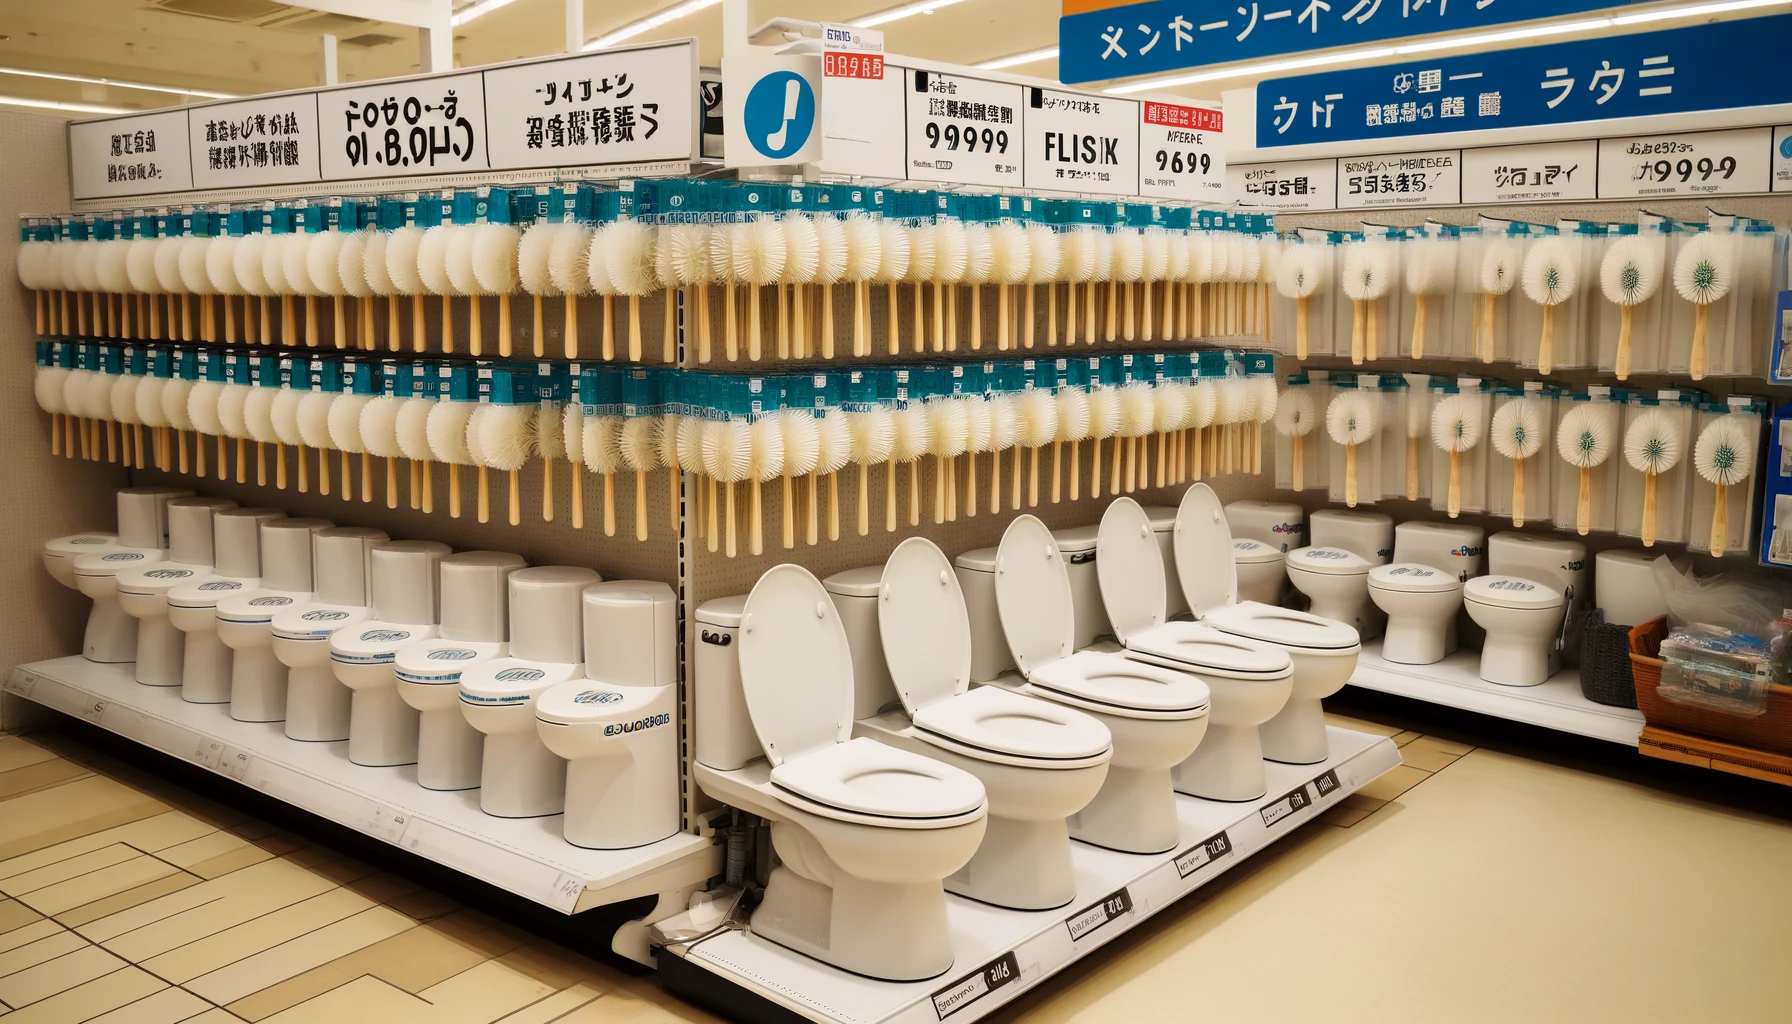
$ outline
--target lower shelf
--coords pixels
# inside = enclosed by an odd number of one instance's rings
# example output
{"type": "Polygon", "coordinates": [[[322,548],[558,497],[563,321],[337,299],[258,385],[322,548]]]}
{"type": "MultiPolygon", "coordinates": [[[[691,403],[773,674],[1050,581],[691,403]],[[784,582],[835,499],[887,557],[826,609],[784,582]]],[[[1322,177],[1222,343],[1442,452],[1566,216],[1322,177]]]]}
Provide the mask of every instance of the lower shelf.
{"type": "Polygon", "coordinates": [[[567,913],[700,884],[720,870],[719,853],[709,840],[685,832],[646,846],[622,850],[589,850],[566,843],[561,835],[561,815],[516,820],[491,816],[479,810],[478,791],[440,792],[418,786],[414,767],[369,768],[348,761],[347,742],[311,743],[287,739],[279,723],[248,723],[232,720],[223,706],[186,703],[175,688],[147,687],[134,681],[132,665],[103,665],[72,657],[18,666],[5,684],[4,690],[84,720],[172,756],[188,760],[314,814],[382,840],[497,887],[567,913]]]}
{"type": "Polygon", "coordinates": [[[1688,764],[1784,785],[1792,785],[1792,756],[1760,750],[1695,735],[1652,727],[1643,728],[1638,751],[1647,756],[1688,764]]]}
{"type": "Polygon", "coordinates": [[[1582,696],[1578,669],[1565,668],[1537,687],[1514,687],[1491,683],[1479,678],[1479,652],[1460,650],[1436,664],[1420,666],[1398,664],[1382,659],[1380,643],[1366,644],[1350,682],[1354,686],[1635,747],[1645,721],[1640,711],[1597,704],[1582,696]]]}
{"type": "Polygon", "coordinates": [[[1331,759],[1321,764],[1302,766],[1268,764],[1269,796],[1252,803],[1221,803],[1177,796],[1182,839],[1174,852],[1151,856],[1133,855],[1072,843],[1079,897],[1071,906],[1052,911],[1016,912],[948,895],[948,919],[957,962],[945,975],[924,982],[890,983],[847,973],[743,931],[729,931],[663,952],[701,969],[666,972],[670,987],[712,1005],[726,1002],[730,987],[754,993],[799,1019],[860,1024],[917,1024],[952,1019],[954,1023],[979,1019],[1241,862],[1400,763],[1399,751],[1389,738],[1330,728],[1331,759]]]}

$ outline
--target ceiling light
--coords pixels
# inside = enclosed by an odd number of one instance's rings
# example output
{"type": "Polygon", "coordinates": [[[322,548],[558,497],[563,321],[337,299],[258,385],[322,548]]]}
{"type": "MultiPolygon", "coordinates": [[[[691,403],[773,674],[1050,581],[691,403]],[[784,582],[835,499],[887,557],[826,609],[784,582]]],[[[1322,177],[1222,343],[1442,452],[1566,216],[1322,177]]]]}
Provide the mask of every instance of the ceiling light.
{"type": "Polygon", "coordinates": [[[453,14],[451,20],[452,26],[458,27],[495,10],[509,5],[514,0],[476,0],[453,14]]]}
{"type": "Polygon", "coordinates": [[[92,104],[33,99],[0,95],[0,105],[20,106],[54,110],[73,113],[102,114],[123,114],[137,112],[130,109],[120,107],[92,104]]]}
{"type": "Polygon", "coordinates": [[[207,90],[157,85],[73,74],[7,67],[0,67],[0,74],[13,75],[148,91],[220,99],[236,98],[238,94],[207,90]]]}
{"type": "Polygon", "coordinates": [[[977,64],[976,68],[986,70],[997,70],[1009,67],[1058,58],[1060,51],[1058,45],[1045,48],[1011,55],[977,64]]]}
{"type": "Polygon", "coordinates": [[[1395,53],[1402,55],[1454,48],[1479,46],[1519,39],[1578,32],[1610,27],[1612,23],[1608,18],[1595,18],[1570,23],[1536,26],[1493,33],[1435,40],[1396,47],[1395,53]]]}
{"type": "Polygon", "coordinates": [[[589,51],[615,45],[679,19],[713,6],[721,0],[685,0],[685,2],[668,7],[597,38],[585,44],[581,50],[589,51]]]}
{"type": "Polygon", "coordinates": [[[1107,94],[1121,95],[1161,88],[1259,74],[1268,74],[1360,60],[1375,59],[1395,55],[1396,49],[1385,47],[1348,51],[1343,53],[1241,66],[1200,73],[1139,81],[1103,90],[1107,94]]]}
{"type": "Polygon", "coordinates": [[[1617,16],[1610,19],[1613,24],[1622,26],[1683,17],[1696,17],[1784,4],[1788,0],[1732,0],[1732,2],[1709,3],[1693,6],[1651,11],[1637,14],[1617,16]]]}
{"type": "Polygon", "coordinates": [[[962,0],[921,0],[921,2],[910,3],[871,14],[850,23],[854,27],[867,28],[874,27],[919,14],[931,14],[936,10],[957,4],[962,0]]]}

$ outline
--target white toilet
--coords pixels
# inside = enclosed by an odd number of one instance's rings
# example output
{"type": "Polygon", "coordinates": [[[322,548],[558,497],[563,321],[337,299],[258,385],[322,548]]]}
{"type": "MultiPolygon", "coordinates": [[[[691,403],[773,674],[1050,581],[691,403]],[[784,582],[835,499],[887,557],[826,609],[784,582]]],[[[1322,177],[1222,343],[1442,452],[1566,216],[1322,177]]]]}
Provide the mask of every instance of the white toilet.
{"type": "Polygon", "coordinates": [[[988,547],[961,553],[953,559],[954,569],[966,606],[972,629],[971,681],[975,684],[988,683],[1019,671],[1003,631],[995,591],[997,547],[988,547]]]}
{"type": "Polygon", "coordinates": [[[672,836],[679,828],[679,774],[677,732],[677,597],[664,583],[626,580],[598,583],[586,588],[582,597],[586,677],[557,684],[534,701],[537,734],[544,746],[566,761],[564,839],[576,846],[595,849],[624,849],[646,845],[672,836]]]}
{"type": "Polygon", "coordinates": [[[1167,588],[1166,610],[1170,619],[1186,616],[1189,610],[1181,586],[1174,556],[1174,532],[1177,510],[1176,506],[1150,505],[1143,506],[1159,545],[1165,568],[1167,588]]]}
{"type": "Polygon", "coordinates": [[[1546,681],[1560,666],[1559,641],[1567,599],[1549,584],[1513,576],[1493,575],[1474,578],[1464,585],[1463,600],[1470,617],[1486,631],[1479,671],[1482,680],[1510,686],[1536,686],[1546,681]]]}
{"type": "Polygon", "coordinates": [[[1417,563],[1397,562],[1372,568],[1369,573],[1368,591],[1371,599],[1387,616],[1382,653],[1384,660],[1401,664],[1428,665],[1440,661],[1455,649],[1455,620],[1463,602],[1463,583],[1454,576],[1433,567],[1417,563]]]}
{"type": "Polygon", "coordinates": [[[869,648],[894,680],[902,707],[857,721],[853,733],[946,763],[976,776],[985,788],[989,806],[987,829],[976,856],[944,883],[949,891],[998,906],[1032,911],[1064,906],[1077,896],[1066,819],[1096,799],[1107,777],[1113,750],[1110,733],[1098,720],[1073,708],[992,686],[970,688],[971,632],[965,604],[949,560],[930,540],[914,536],[901,543],[879,571],[880,581],[868,595],[848,597],[829,587],[847,633],[856,666],[869,648]]]}
{"type": "Polygon", "coordinates": [[[1381,629],[1382,619],[1369,599],[1368,588],[1369,571],[1376,565],[1351,551],[1335,547],[1305,547],[1288,552],[1285,565],[1286,575],[1295,588],[1309,599],[1309,613],[1349,626],[1362,637],[1373,638],[1381,629]]]}
{"type": "Polygon", "coordinates": [[[70,589],[77,589],[73,567],[74,559],[82,555],[97,553],[119,547],[117,533],[87,532],[56,538],[44,543],[42,550],[42,561],[46,570],[55,581],[70,589]]]}
{"type": "Polygon", "coordinates": [[[765,756],[747,711],[744,690],[740,681],[738,650],[740,621],[745,607],[745,594],[710,600],[698,606],[693,615],[696,646],[691,657],[694,674],[691,702],[696,761],[713,768],[729,772],[765,756]]]}
{"type": "Polygon", "coordinates": [[[1578,660],[1580,626],[1586,612],[1592,608],[1592,589],[1585,544],[1577,540],[1507,531],[1493,535],[1487,542],[1488,573],[1495,575],[1514,576],[1547,586],[1563,597],[1562,621],[1552,658],[1552,671],[1559,669],[1563,659],[1578,660]]]}
{"type": "Polygon", "coordinates": [[[464,670],[508,654],[509,629],[509,575],[527,564],[520,556],[503,552],[476,551],[448,555],[439,560],[440,622],[438,638],[409,644],[396,653],[394,667],[398,694],[404,702],[419,712],[417,766],[418,783],[428,789],[452,791],[479,787],[485,735],[471,725],[461,710],[459,686],[464,670]]]}
{"type": "Polygon", "coordinates": [[[87,660],[100,663],[119,664],[136,661],[137,620],[125,612],[118,601],[116,582],[119,572],[144,567],[167,560],[167,503],[174,498],[191,496],[192,490],[144,487],[120,490],[116,496],[119,530],[117,544],[77,555],[72,562],[73,586],[95,602],[87,620],[82,653],[87,660]]]}
{"type": "Polygon", "coordinates": [[[1022,515],[1009,524],[998,547],[991,580],[972,580],[973,587],[993,589],[993,602],[967,597],[973,643],[1005,642],[1021,674],[999,676],[992,684],[1082,711],[1107,727],[1114,745],[1108,775],[1097,798],[1067,821],[1073,838],[1129,853],[1163,853],[1181,840],[1171,769],[1192,754],[1208,732],[1210,695],[1206,682],[1189,674],[1093,650],[1076,651],[1074,639],[1077,611],[1065,560],[1049,530],[1034,516],[1022,515]],[[997,613],[995,628],[983,620],[992,605],[997,613]]]}
{"type": "Polygon", "coordinates": [[[437,632],[438,604],[438,564],[451,549],[441,542],[410,540],[379,543],[370,550],[370,618],[356,627],[337,630],[330,638],[330,666],[337,680],[352,691],[348,739],[350,762],[366,766],[391,766],[413,764],[418,760],[419,713],[399,696],[394,670],[397,651],[411,643],[433,639],[437,632]]]}
{"type": "Polygon", "coordinates": [[[1394,555],[1395,527],[1391,516],[1385,513],[1358,510],[1322,509],[1312,513],[1308,524],[1309,546],[1340,548],[1354,553],[1373,564],[1386,564],[1394,555]]]}
{"type": "MultiPolygon", "coordinates": [[[[235,652],[222,641],[216,614],[217,604],[228,598],[261,588],[262,579],[261,535],[264,523],[286,520],[286,513],[270,508],[230,508],[214,512],[212,527],[213,547],[212,578],[176,585],[166,596],[170,624],[184,635],[181,695],[187,702],[227,704],[232,700],[235,652]]],[[[309,580],[309,543],[307,535],[302,573],[309,580]]],[[[275,721],[284,715],[284,694],[279,707],[272,712],[275,721]]],[[[308,520],[322,528],[328,521],[308,520]]]]}
{"type": "Polygon", "coordinates": [[[1655,576],[1655,562],[1663,556],[1661,552],[1642,549],[1608,549],[1595,556],[1595,601],[1605,623],[1627,627],[1634,626],[1668,614],[1666,602],[1655,576]]]}
{"type": "Polygon", "coordinates": [[[508,656],[478,662],[462,671],[459,687],[460,709],[472,726],[485,735],[482,758],[480,806],[486,813],[502,817],[534,817],[561,813],[564,809],[567,764],[540,741],[533,705],[534,699],[555,685],[583,675],[582,593],[602,578],[591,569],[566,566],[543,566],[515,570],[508,576],[510,649],[508,656]]]}
{"type": "Polygon", "coordinates": [[[1486,548],[1486,532],[1479,527],[1453,523],[1443,523],[1415,520],[1398,524],[1395,531],[1393,562],[1426,565],[1444,572],[1462,582],[1482,574],[1482,563],[1486,548]]]}
{"type": "Polygon", "coordinates": [[[868,566],[847,570],[824,578],[822,582],[841,617],[842,626],[846,630],[853,659],[854,701],[853,715],[856,720],[874,717],[897,706],[899,700],[889,664],[886,660],[878,629],[879,613],[879,597],[885,570],[885,566],[868,566]]]}
{"type": "Polygon", "coordinates": [[[1306,545],[1307,520],[1305,510],[1298,504],[1257,500],[1238,500],[1226,504],[1223,511],[1234,539],[1255,540],[1283,553],[1306,545]]]}
{"type": "Polygon", "coordinates": [[[1097,566],[1098,529],[1096,524],[1052,531],[1052,535],[1062,553],[1074,600],[1075,615],[1075,649],[1080,651],[1090,647],[1101,637],[1112,636],[1113,629],[1101,600],[1097,566]]]}
{"type": "MultiPolygon", "coordinates": [[[[1233,537],[1233,556],[1239,591],[1239,600],[1275,606],[1281,602],[1283,589],[1289,577],[1286,565],[1286,555],[1282,550],[1262,541],[1248,538],[1233,537]]],[[[1186,609],[1186,598],[1182,598],[1181,602],[1186,609]]]]}
{"type": "Polygon", "coordinates": [[[185,635],[173,626],[168,617],[168,594],[174,587],[206,582],[216,578],[212,571],[213,550],[212,525],[214,511],[237,507],[229,498],[183,497],[168,502],[169,542],[168,561],[117,573],[116,583],[118,602],[125,613],[138,621],[135,679],[145,685],[170,687],[182,685],[185,635]]]}
{"type": "Polygon", "coordinates": [[[739,666],[746,707],[766,758],[730,772],[696,762],[693,779],[710,797],[770,820],[773,844],[780,860],[750,923],[755,934],[844,970],[882,980],[919,982],[952,969],[954,957],[942,880],[970,861],[984,836],[987,805],[982,784],[966,771],[868,738],[852,739],[852,654],[839,615],[820,582],[801,566],[780,565],[762,576],[745,602],[740,629],[739,666]]]}
{"type": "Polygon", "coordinates": [[[369,618],[371,549],[389,540],[385,531],[358,527],[336,527],[319,531],[313,538],[315,590],[308,598],[276,611],[270,622],[272,654],[288,671],[285,729],[288,738],[305,741],[340,741],[348,738],[352,693],[337,680],[331,666],[331,637],[340,630],[358,626],[369,618]]]}

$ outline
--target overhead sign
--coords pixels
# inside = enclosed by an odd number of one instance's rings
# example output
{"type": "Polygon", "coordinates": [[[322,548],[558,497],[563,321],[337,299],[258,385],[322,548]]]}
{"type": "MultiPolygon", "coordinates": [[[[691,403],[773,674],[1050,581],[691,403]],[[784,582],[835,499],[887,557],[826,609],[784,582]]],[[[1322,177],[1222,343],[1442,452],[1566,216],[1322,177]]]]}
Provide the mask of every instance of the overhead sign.
{"type": "Polygon", "coordinates": [[[1759,50],[1763,40],[1792,39],[1792,14],[1653,32],[1569,42],[1268,80],[1257,86],[1256,146],[1264,148],[1643,117],[1792,102],[1792,77],[1774,70],[1774,64],[1739,57],[1759,50]]]}
{"type": "Polygon", "coordinates": [[[1339,161],[1337,204],[1339,209],[1365,209],[1454,205],[1461,202],[1461,155],[1458,150],[1374,156],[1339,161]]]}
{"type": "Polygon", "coordinates": [[[1079,83],[1148,74],[1416,36],[1476,29],[1623,6],[1648,0],[1422,0],[1160,0],[1128,4],[1065,0],[1059,31],[1059,75],[1062,82],[1079,83]]]}
{"type": "Polygon", "coordinates": [[[1598,198],[1598,143],[1593,141],[1563,142],[1468,150],[1463,153],[1462,201],[1467,204],[1571,202],[1598,198]]]}
{"type": "Polygon", "coordinates": [[[403,178],[464,171],[515,170],[674,163],[697,159],[700,117],[695,41],[681,40],[360,85],[196,104],[176,109],[69,123],[67,128],[72,198],[90,200],[195,191],[403,178]]]}
{"type": "Polygon", "coordinates": [[[724,57],[722,70],[724,82],[724,160],[727,167],[753,167],[816,162],[822,155],[821,135],[817,130],[821,102],[822,62],[815,54],[780,55],[749,53],[724,57]]]}
{"type": "Polygon", "coordinates": [[[1599,142],[1599,192],[1601,198],[1703,197],[1722,194],[1761,193],[1770,191],[1774,131],[1769,128],[1746,129],[1608,139],[1599,142]]]}

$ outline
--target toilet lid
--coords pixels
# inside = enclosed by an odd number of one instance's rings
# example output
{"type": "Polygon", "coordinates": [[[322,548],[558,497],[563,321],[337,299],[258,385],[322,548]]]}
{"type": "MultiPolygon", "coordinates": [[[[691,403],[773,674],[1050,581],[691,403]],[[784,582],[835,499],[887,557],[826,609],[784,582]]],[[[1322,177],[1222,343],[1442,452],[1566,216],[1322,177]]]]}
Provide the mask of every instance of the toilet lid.
{"type": "Polygon", "coordinates": [[[217,602],[217,616],[220,620],[240,624],[259,624],[271,622],[275,615],[301,602],[308,595],[271,593],[262,591],[230,595],[217,602]]]}
{"type": "Polygon", "coordinates": [[[911,716],[918,716],[921,709],[963,694],[968,689],[972,657],[968,611],[952,565],[940,549],[926,538],[911,537],[898,546],[882,568],[877,607],[878,626],[885,659],[902,704],[911,716]]]}
{"type": "Polygon", "coordinates": [[[1273,680],[1288,676],[1292,671],[1291,659],[1283,648],[1237,635],[1200,623],[1177,621],[1134,638],[1127,646],[1127,651],[1175,663],[1197,674],[1221,675],[1228,678],[1273,680]]]}
{"type": "Polygon", "coordinates": [[[1054,537],[1062,553],[1066,556],[1067,564],[1077,564],[1088,559],[1075,557],[1097,551],[1099,542],[1099,525],[1086,525],[1052,531],[1054,537]]]}
{"type": "Polygon", "coordinates": [[[504,644],[438,640],[409,644],[399,650],[394,659],[396,677],[401,681],[425,685],[458,684],[464,672],[479,662],[500,656],[504,644]]]}
{"type": "Polygon", "coordinates": [[[1564,602],[1563,595],[1545,585],[1515,576],[1483,576],[1471,579],[1463,585],[1465,600],[1489,606],[1516,609],[1558,609],[1564,602]]]}
{"type": "Polygon", "coordinates": [[[1211,693],[1205,682],[1188,673],[1129,659],[1119,655],[1085,651],[1046,667],[1028,682],[1042,692],[1061,694],[1073,699],[1122,710],[1176,714],[1205,710],[1210,705],[1211,693]]]}
{"type": "Polygon", "coordinates": [[[1244,602],[1217,610],[1203,617],[1202,622],[1228,634],[1288,647],[1312,650],[1344,650],[1358,648],[1361,639],[1356,629],[1340,622],[1307,613],[1256,602],[1244,602]]]}
{"type": "Polygon", "coordinates": [[[954,558],[954,566],[968,570],[990,573],[995,572],[995,566],[999,548],[995,547],[985,547],[961,553],[954,558]]]}
{"type": "MultiPolygon", "coordinates": [[[[614,686],[587,679],[570,680],[554,685],[536,697],[534,707],[537,719],[551,724],[578,725],[607,720],[636,718],[662,694],[664,687],[646,686],[614,686]]],[[[662,713],[650,719],[641,718],[635,728],[643,729],[671,723],[671,715],[662,713]]]]}
{"type": "Polygon", "coordinates": [[[970,813],[985,805],[985,791],[980,781],[962,769],[863,737],[829,744],[798,757],[780,761],[769,774],[773,785],[822,805],[856,813],[895,818],[944,818],[970,813]]]}
{"type": "Polygon", "coordinates": [[[1130,637],[1161,625],[1166,617],[1167,592],[1161,550],[1146,513],[1132,498],[1122,497],[1111,502],[1104,513],[1099,526],[1099,556],[1096,565],[1102,601],[1117,638],[1124,642],[1130,637]]]}
{"type": "Polygon", "coordinates": [[[482,706],[504,706],[525,704],[551,687],[581,674],[581,666],[573,664],[538,662],[506,657],[477,664],[464,670],[460,680],[460,699],[465,703],[482,706]]]}
{"type": "Polygon", "coordinates": [[[841,596],[866,598],[877,597],[883,574],[883,566],[865,566],[834,574],[823,580],[824,587],[829,593],[841,596]]]}
{"type": "Polygon", "coordinates": [[[741,682],[750,719],[773,766],[825,746],[846,742],[852,733],[853,671],[848,640],[837,610],[822,583],[800,565],[784,564],[765,572],[748,596],[742,617],[739,655],[741,682]]]}
{"type": "Polygon", "coordinates": [[[275,613],[271,621],[273,635],[282,639],[302,641],[327,641],[338,630],[366,621],[370,616],[370,609],[362,607],[310,604],[303,606],[283,609],[275,613]]]}
{"type": "Polygon", "coordinates": [[[53,539],[44,543],[43,548],[44,554],[65,557],[71,557],[98,552],[117,547],[118,543],[116,534],[100,533],[95,532],[79,534],[53,539]]]}
{"type": "Polygon", "coordinates": [[[1360,556],[1341,548],[1329,547],[1302,547],[1289,552],[1286,557],[1289,569],[1328,575],[1365,575],[1372,567],[1371,563],[1360,556]]]}
{"type": "Polygon", "coordinates": [[[697,607],[694,617],[698,623],[731,629],[739,627],[746,600],[745,594],[708,601],[697,607]]]}
{"type": "Polygon", "coordinates": [[[1254,564],[1283,561],[1286,554],[1279,548],[1250,538],[1235,538],[1233,542],[1234,558],[1235,564],[1254,564]]]}
{"type": "Polygon", "coordinates": [[[1231,532],[1218,497],[1205,483],[1196,483],[1186,491],[1178,511],[1173,541],[1173,551],[1182,588],[1195,617],[1236,602],[1238,587],[1231,532]]]}
{"type": "Polygon", "coordinates": [[[1416,563],[1394,563],[1373,567],[1368,574],[1370,587],[1381,590],[1406,593],[1445,593],[1459,590],[1462,584],[1455,576],[1432,567],[1416,563]]]}
{"type": "Polygon", "coordinates": [[[75,575],[95,577],[116,576],[119,572],[145,565],[165,561],[166,552],[160,549],[115,548],[81,555],[74,560],[73,569],[75,575]]]}
{"type": "Polygon", "coordinates": [[[1154,532],[1161,533],[1172,532],[1178,513],[1177,507],[1164,505],[1142,506],[1154,532]]]}
{"type": "Polygon", "coordinates": [[[229,578],[213,578],[205,581],[178,585],[169,592],[168,601],[171,606],[183,608],[198,608],[215,607],[222,599],[252,589],[258,588],[259,580],[249,580],[229,578]]]}
{"type": "Polygon", "coordinates": [[[216,578],[211,572],[211,566],[185,565],[177,563],[158,563],[150,566],[128,569],[118,574],[117,587],[122,593],[148,595],[165,594],[177,587],[196,584],[216,578]]]}
{"type": "Polygon", "coordinates": [[[999,545],[995,571],[995,593],[1002,630],[1018,667],[1029,679],[1039,667],[1070,656],[1074,648],[1074,604],[1065,561],[1050,532],[1038,518],[1023,514],[1009,524],[999,545]]]}
{"type": "Polygon", "coordinates": [[[1017,694],[997,686],[980,686],[955,698],[933,704],[914,713],[913,720],[920,729],[970,747],[1020,757],[1047,759],[1087,759],[1111,748],[1111,733],[1098,720],[1062,705],[1017,694]]]}
{"type": "Polygon", "coordinates": [[[433,625],[401,624],[368,620],[356,628],[339,629],[331,635],[331,661],[353,665],[395,664],[397,652],[407,646],[436,636],[438,627],[433,625]]]}

